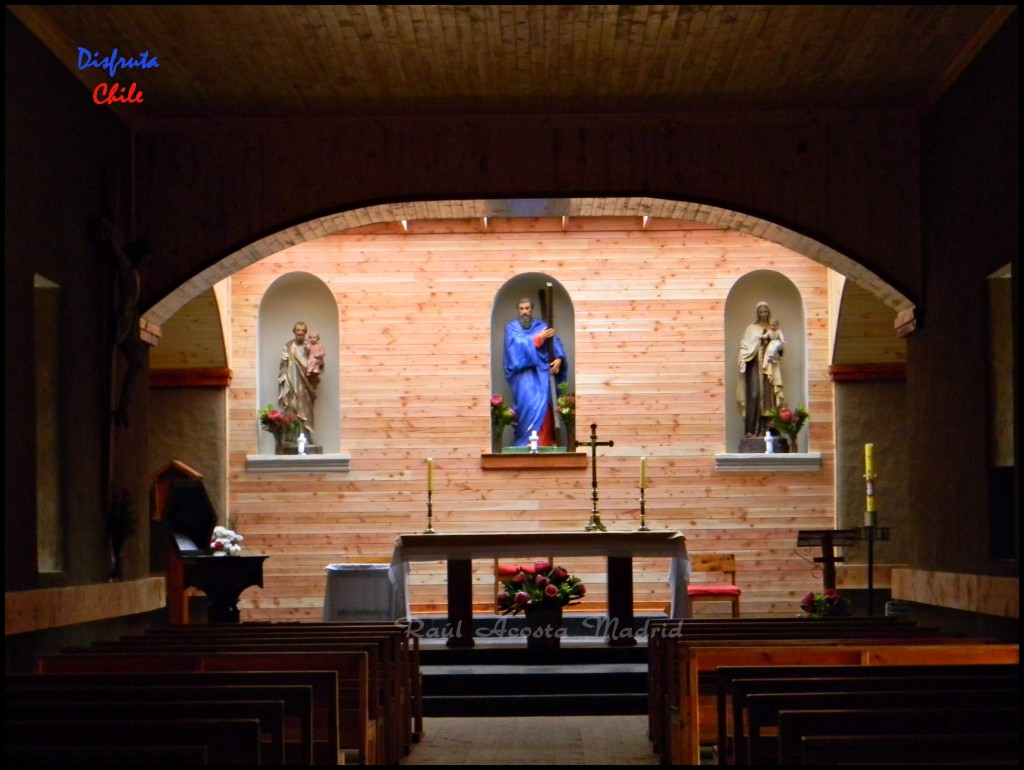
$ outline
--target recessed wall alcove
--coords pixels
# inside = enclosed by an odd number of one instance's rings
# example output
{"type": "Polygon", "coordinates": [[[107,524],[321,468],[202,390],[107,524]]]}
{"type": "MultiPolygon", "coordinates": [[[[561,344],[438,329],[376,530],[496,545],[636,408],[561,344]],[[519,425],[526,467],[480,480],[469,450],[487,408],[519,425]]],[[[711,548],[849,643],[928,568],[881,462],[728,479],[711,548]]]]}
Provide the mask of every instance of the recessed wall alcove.
{"type": "Polygon", "coordinates": [[[725,452],[716,459],[717,470],[766,470],[765,464],[790,470],[817,470],[820,466],[820,454],[811,454],[809,445],[810,419],[798,437],[797,456],[772,456],[738,453],[739,445],[744,433],[743,420],[738,407],[737,391],[740,384],[738,348],[745,328],[756,320],[756,308],[759,302],[768,302],[773,320],[777,319],[785,339],[782,367],[786,405],[793,407],[808,403],[807,324],[804,303],[799,287],[785,275],[775,270],[753,270],[737,279],[727,297],[724,318],[724,379],[726,395],[725,452]]]}
{"type": "MultiPolygon", "coordinates": [[[[491,326],[491,393],[501,395],[507,404],[512,404],[512,395],[504,374],[504,334],[507,324],[517,317],[517,306],[520,299],[529,298],[534,304],[533,314],[553,326],[562,342],[568,359],[568,375],[566,380],[572,392],[576,391],[575,373],[577,369],[575,337],[575,313],[572,301],[565,287],[551,276],[543,273],[531,272],[517,275],[507,281],[497,292],[492,309],[491,326]],[[552,287],[553,317],[550,310],[542,307],[539,294],[549,282],[552,287]]],[[[506,428],[505,434],[506,444],[512,439],[512,428],[506,428]]],[[[489,426],[485,425],[485,436],[489,426]]]]}
{"type": "Polygon", "coordinates": [[[317,470],[336,469],[339,462],[347,469],[349,456],[339,456],[341,387],[340,378],[343,362],[339,360],[340,340],[339,313],[334,294],[324,281],[310,272],[297,271],[284,274],[268,287],[261,300],[258,314],[257,383],[257,398],[253,405],[253,430],[257,432],[259,453],[246,459],[250,470],[285,470],[308,471],[315,465],[317,470]],[[293,338],[293,327],[300,321],[305,323],[310,333],[317,332],[326,351],[325,363],[318,387],[314,411],[315,419],[314,443],[323,447],[323,454],[298,457],[275,456],[273,435],[261,429],[256,414],[261,407],[277,403],[279,367],[284,346],[293,338]]]}

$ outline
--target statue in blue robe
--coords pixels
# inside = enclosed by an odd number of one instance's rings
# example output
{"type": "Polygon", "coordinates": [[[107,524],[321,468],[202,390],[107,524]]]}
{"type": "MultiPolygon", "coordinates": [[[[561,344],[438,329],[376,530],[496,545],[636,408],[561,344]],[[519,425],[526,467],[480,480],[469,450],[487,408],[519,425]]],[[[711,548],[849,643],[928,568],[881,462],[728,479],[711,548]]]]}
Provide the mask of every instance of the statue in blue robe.
{"type": "Polygon", "coordinates": [[[539,446],[554,446],[556,442],[553,419],[552,400],[556,386],[566,380],[568,371],[565,349],[555,331],[542,320],[532,316],[532,300],[523,297],[517,304],[517,318],[506,324],[504,342],[504,373],[512,393],[516,421],[513,447],[529,446],[531,433],[537,430],[539,446]]]}

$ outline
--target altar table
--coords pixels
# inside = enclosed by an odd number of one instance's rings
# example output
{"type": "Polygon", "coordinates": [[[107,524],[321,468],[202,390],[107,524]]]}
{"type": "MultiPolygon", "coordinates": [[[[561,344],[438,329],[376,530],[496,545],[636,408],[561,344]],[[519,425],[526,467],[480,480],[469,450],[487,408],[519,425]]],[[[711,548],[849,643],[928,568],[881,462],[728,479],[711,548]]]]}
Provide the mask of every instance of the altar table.
{"type": "Polygon", "coordinates": [[[636,644],[632,631],[634,621],[632,559],[636,556],[664,556],[670,560],[669,580],[672,593],[670,617],[689,617],[690,611],[687,590],[689,565],[684,536],[676,531],[594,532],[413,534],[400,536],[395,542],[392,560],[393,574],[400,577],[393,583],[399,594],[394,605],[408,609],[406,580],[411,562],[447,561],[448,622],[451,633],[446,644],[455,647],[474,647],[472,615],[472,559],[521,558],[537,554],[549,554],[559,563],[574,556],[607,556],[609,644],[619,646],[636,644]]]}

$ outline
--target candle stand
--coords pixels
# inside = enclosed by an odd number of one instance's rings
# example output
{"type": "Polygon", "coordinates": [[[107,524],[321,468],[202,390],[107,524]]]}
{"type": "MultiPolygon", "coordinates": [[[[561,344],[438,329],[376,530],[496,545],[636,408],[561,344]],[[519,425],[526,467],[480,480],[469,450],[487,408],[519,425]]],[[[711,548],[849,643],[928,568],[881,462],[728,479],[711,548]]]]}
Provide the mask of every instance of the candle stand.
{"type": "Polygon", "coordinates": [[[866,541],[868,545],[867,559],[868,607],[868,616],[874,616],[874,542],[889,541],[889,528],[876,526],[876,511],[869,511],[866,516],[866,520],[872,523],[856,529],[858,540],[866,541]]]}
{"type": "Polygon", "coordinates": [[[640,497],[639,501],[640,505],[640,525],[637,530],[644,532],[650,531],[650,528],[646,525],[645,516],[645,490],[642,486],[640,489],[640,497]]]}
{"type": "Polygon", "coordinates": [[[428,490],[427,495],[427,526],[423,533],[424,534],[436,534],[434,527],[433,529],[432,500],[432,490],[428,490]]]}

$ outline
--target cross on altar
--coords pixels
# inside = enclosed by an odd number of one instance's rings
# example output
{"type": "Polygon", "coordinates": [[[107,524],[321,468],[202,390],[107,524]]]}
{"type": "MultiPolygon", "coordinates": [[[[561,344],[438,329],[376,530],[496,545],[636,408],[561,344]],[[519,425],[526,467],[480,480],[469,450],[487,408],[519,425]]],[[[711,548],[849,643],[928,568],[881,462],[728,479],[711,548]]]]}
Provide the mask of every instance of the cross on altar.
{"type": "Polygon", "coordinates": [[[598,446],[614,446],[614,441],[598,441],[596,431],[597,427],[596,423],[591,425],[591,440],[588,442],[576,441],[576,446],[570,449],[574,449],[581,446],[589,446],[591,450],[592,488],[592,510],[589,522],[585,527],[585,531],[606,531],[606,527],[601,521],[597,505],[598,501],[597,458],[596,450],[598,446]]]}

